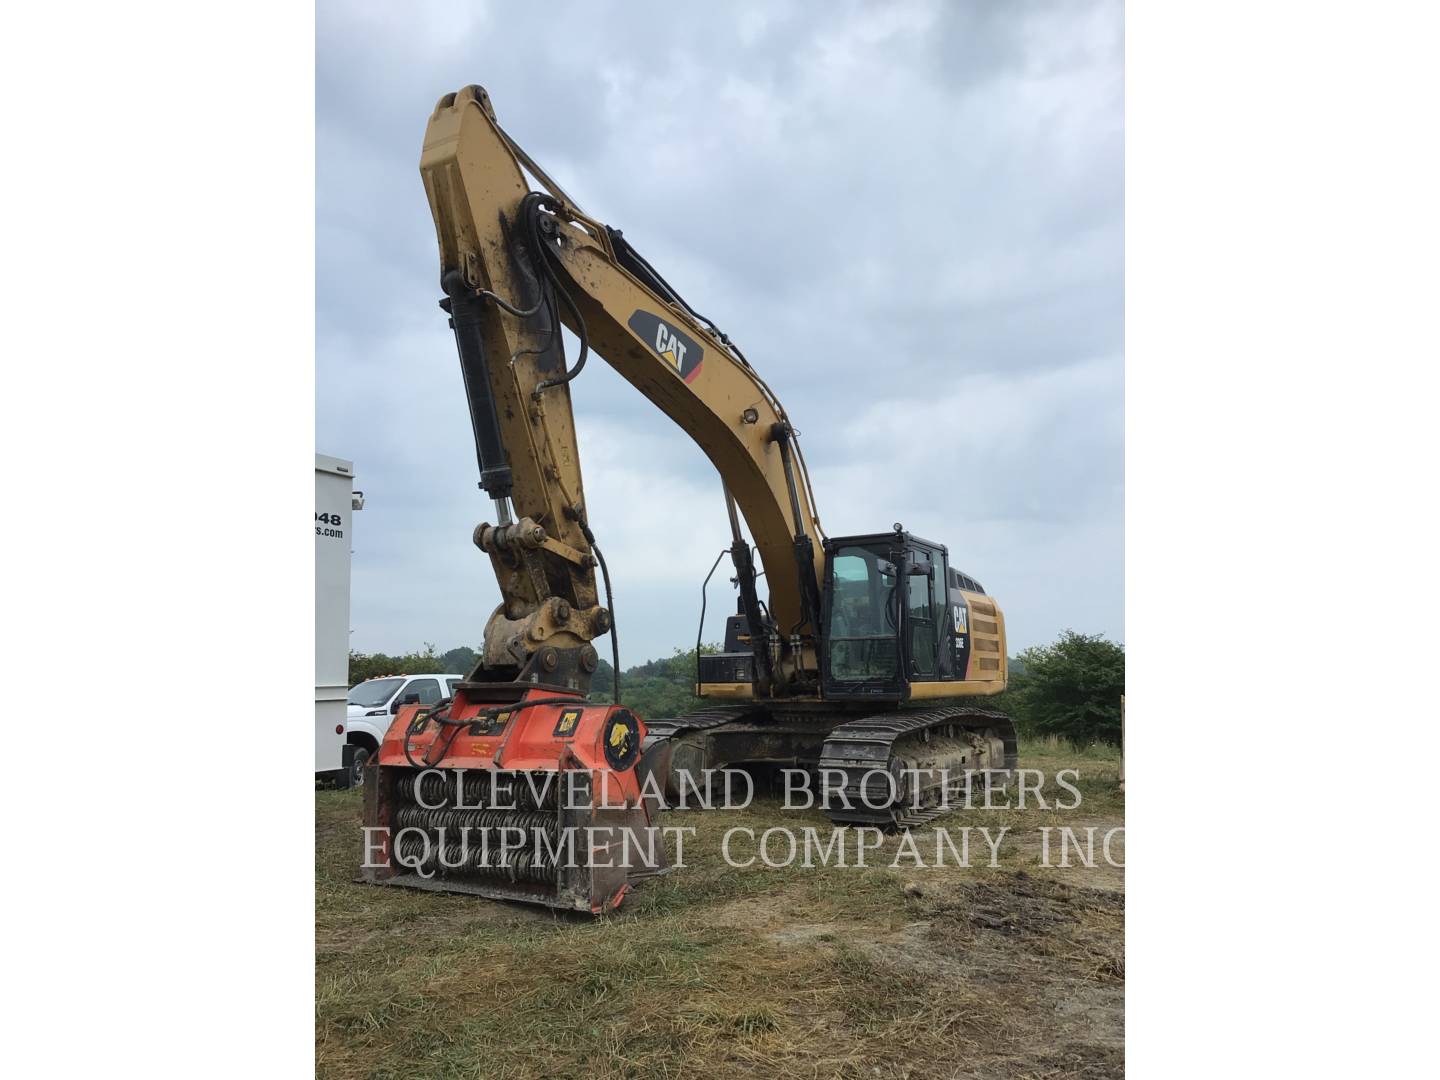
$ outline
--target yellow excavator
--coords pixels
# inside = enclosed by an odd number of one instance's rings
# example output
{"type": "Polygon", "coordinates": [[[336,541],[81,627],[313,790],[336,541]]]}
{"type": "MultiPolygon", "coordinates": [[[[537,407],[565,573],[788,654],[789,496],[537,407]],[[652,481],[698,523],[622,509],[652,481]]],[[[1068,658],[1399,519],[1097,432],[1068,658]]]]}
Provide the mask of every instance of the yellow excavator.
{"type": "MultiPolygon", "coordinates": [[[[366,785],[366,824],[412,834],[380,845],[364,880],[472,892],[594,911],[608,910],[662,859],[633,861],[617,869],[561,867],[553,853],[513,850],[464,856],[433,831],[448,825],[490,831],[512,826],[537,833],[604,820],[653,830],[657,791],[710,769],[808,769],[817,779],[827,813],[835,823],[903,829],[934,819],[956,779],[980,769],[1004,774],[1016,765],[1016,737],[1008,717],[973,700],[1003,691],[1007,677],[1004,616],[977,581],[952,566],[947,548],[894,526],[861,535],[829,537],[822,531],[803,454],[789,415],[735,342],[685,300],[618,231],[589,216],[502,130],[485,90],[473,85],[441,98],[428,121],[420,167],[437,232],[444,308],[454,332],[477,450],[480,487],[493,502],[495,520],[476,527],[473,541],[492,561],[502,599],[485,626],[483,654],[448,703],[402,710],[374,763],[378,776],[366,785]],[[720,653],[697,654],[696,694],[710,704],[679,718],[638,718],[621,704],[617,637],[606,565],[589,522],[570,392],[594,352],[694,440],[720,474],[730,527],[728,552],[738,595],[720,653]],[[504,809],[463,810],[467,796],[490,792],[500,771],[536,774],[598,768],[615,788],[618,810],[594,797],[589,814],[562,810],[552,794],[535,792],[504,809]],[[609,633],[615,674],[611,705],[586,700],[599,658],[592,641],[609,633]],[[579,342],[573,365],[566,360],[562,326],[579,342]]],[[[660,506],[632,508],[682,536],[684,523],[666,523],[660,506]]]]}

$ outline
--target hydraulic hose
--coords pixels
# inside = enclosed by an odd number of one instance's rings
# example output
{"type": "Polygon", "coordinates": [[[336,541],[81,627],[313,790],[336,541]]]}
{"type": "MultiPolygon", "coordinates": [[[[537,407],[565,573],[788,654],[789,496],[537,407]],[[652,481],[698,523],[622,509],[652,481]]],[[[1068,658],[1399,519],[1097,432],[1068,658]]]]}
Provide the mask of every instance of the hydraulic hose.
{"type": "MultiPolygon", "coordinates": [[[[493,706],[482,710],[474,716],[458,721],[440,713],[438,709],[425,715],[426,722],[433,719],[443,728],[449,727],[454,729],[445,744],[445,748],[436,763],[444,759],[460,730],[482,720],[490,720],[505,712],[516,712],[533,706],[559,704],[572,706],[578,698],[567,696],[529,699],[511,704],[493,706]]],[[[411,737],[417,732],[413,721],[407,727],[401,750],[412,767],[419,769],[432,768],[437,766],[414,760],[410,748],[411,737]]]]}
{"type": "Polygon", "coordinates": [[[600,568],[606,595],[606,606],[610,613],[610,632],[612,649],[612,696],[614,704],[621,704],[620,683],[620,666],[618,644],[618,626],[613,603],[613,593],[607,565],[593,533],[583,515],[578,521],[579,527],[595,554],[600,568]]]}
{"type": "MultiPolygon", "coordinates": [[[[532,192],[522,200],[521,212],[526,218],[526,227],[537,262],[549,286],[553,322],[558,322],[558,313],[552,309],[556,292],[574,318],[577,338],[580,344],[580,351],[574,366],[558,377],[540,382],[531,395],[537,399],[549,388],[570,383],[583,369],[588,357],[588,331],[583,316],[573,298],[563,284],[553,263],[556,257],[542,237],[542,208],[559,209],[559,203],[549,196],[532,192]]],[[[550,225],[553,232],[553,220],[550,225]]]]}

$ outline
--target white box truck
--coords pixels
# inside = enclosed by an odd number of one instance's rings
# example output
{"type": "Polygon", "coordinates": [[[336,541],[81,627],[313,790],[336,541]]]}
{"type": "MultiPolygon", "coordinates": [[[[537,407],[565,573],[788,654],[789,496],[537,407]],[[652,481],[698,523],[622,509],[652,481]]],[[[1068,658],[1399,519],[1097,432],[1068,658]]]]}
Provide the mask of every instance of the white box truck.
{"type": "Polygon", "coordinates": [[[346,759],[347,690],[349,685],[351,529],[352,513],[363,505],[361,493],[354,492],[353,463],[317,453],[315,468],[316,491],[315,518],[316,570],[315,651],[315,770],[317,778],[348,785],[349,772],[346,759]]]}

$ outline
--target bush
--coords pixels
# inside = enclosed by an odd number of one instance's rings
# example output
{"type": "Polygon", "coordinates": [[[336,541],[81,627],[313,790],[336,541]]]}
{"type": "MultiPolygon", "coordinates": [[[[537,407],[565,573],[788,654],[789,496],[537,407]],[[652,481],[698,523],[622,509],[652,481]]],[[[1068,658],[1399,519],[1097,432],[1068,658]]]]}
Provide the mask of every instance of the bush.
{"type": "Polygon", "coordinates": [[[1012,663],[1009,689],[996,703],[1012,715],[1021,733],[1030,736],[1056,736],[1080,747],[1099,742],[1118,746],[1121,735],[1120,704],[1124,689],[1124,647],[1097,635],[1086,635],[1067,630],[1054,644],[1025,649],[1012,663]]]}

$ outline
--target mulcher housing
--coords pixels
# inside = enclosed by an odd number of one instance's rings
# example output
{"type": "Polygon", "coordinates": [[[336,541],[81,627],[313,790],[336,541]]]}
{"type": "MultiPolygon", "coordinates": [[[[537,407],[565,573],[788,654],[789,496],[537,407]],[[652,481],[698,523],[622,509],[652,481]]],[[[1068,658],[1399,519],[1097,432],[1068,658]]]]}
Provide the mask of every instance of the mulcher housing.
{"type": "Polygon", "coordinates": [[[635,770],[645,729],[639,718],[623,707],[590,704],[580,695],[543,687],[461,685],[449,705],[402,707],[386,736],[365,785],[364,823],[367,828],[367,858],[360,881],[430,890],[460,892],[598,914],[615,909],[636,881],[664,870],[665,846],[654,820],[655,807],[644,796],[635,770]]]}

